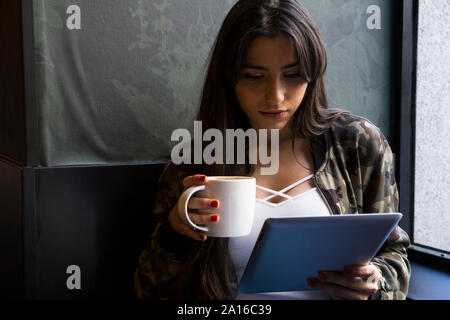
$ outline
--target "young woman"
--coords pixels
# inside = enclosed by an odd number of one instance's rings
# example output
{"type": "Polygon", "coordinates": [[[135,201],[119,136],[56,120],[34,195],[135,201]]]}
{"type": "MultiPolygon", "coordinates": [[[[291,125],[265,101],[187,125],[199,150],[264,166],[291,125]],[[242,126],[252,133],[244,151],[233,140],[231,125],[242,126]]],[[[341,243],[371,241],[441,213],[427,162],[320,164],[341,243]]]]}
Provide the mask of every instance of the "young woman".
{"type": "MultiPolygon", "coordinates": [[[[270,190],[282,190],[289,196],[303,195],[290,204],[299,217],[312,205],[318,215],[398,212],[398,194],[393,171],[391,150],[385,138],[378,128],[365,119],[337,109],[329,109],[323,80],[327,64],[326,52],[317,27],[296,0],[239,0],[226,17],[220,30],[211,55],[197,119],[202,121],[203,129],[216,128],[225,133],[225,129],[279,129],[279,170],[276,175],[266,176],[259,175],[261,165],[218,165],[175,165],[169,162],[160,178],[154,214],[157,224],[148,246],[140,256],[134,280],[136,294],[139,298],[168,299],[236,299],[236,289],[245,261],[235,239],[209,238],[204,234],[188,227],[179,217],[176,210],[179,196],[188,186],[208,184],[208,175],[235,175],[255,176],[258,185],[257,198],[276,203],[286,201],[283,196],[271,196],[270,190]]],[[[316,278],[308,279],[308,284],[325,292],[330,298],[349,299],[404,299],[407,293],[410,270],[406,252],[409,242],[408,234],[397,227],[372,261],[367,266],[350,266],[341,272],[320,272],[316,278]]],[[[221,223],[218,214],[202,215],[196,210],[220,207],[218,199],[191,198],[188,204],[191,220],[198,224],[221,223]]]]}

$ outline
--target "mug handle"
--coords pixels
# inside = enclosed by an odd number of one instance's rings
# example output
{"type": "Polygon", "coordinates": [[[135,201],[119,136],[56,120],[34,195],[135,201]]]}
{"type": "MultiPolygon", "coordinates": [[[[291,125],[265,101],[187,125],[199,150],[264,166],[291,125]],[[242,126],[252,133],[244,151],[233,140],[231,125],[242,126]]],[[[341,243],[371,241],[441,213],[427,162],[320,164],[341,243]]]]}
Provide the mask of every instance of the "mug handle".
{"type": "Polygon", "coordinates": [[[202,191],[200,190],[205,190],[206,186],[204,185],[200,185],[202,186],[197,186],[191,187],[184,191],[180,197],[179,201],[178,202],[178,213],[180,217],[185,223],[193,228],[194,228],[201,231],[208,232],[210,228],[206,227],[202,227],[195,224],[189,218],[187,205],[189,200],[195,192],[202,191]]]}

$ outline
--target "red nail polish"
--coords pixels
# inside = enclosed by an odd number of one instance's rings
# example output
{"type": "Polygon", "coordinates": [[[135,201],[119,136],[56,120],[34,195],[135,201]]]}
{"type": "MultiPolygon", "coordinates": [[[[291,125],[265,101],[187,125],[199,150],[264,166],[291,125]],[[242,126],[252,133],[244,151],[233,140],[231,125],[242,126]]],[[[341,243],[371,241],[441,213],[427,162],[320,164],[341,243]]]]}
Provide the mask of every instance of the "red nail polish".
{"type": "Polygon", "coordinates": [[[327,280],[327,274],[322,272],[319,272],[319,279],[322,280],[327,280]]]}
{"type": "Polygon", "coordinates": [[[352,274],[352,272],[351,268],[349,268],[345,267],[343,271],[345,274],[352,274]]]}
{"type": "Polygon", "coordinates": [[[316,281],[312,279],[308,279],[307,282],[309,287],[314,287],[316,285],[316,281]]]}
{"type": "Polygon", "coordinates": [[[213,222],[217,222],[218,220],[218,216],[216,215],[212,215],[210,218],[211,221],[213,222]]]}
{"type": "Polygon", "coordinates": [[[210,202],[210,206],[216,208],[217,208],[219,204],[217,200],[213,200],[210,202]]]}
{"type": "Polygon", "coordinates": [[[200,235],[200,237],[199,237],[201,241],[205,241],[207,237],[205,236],[207,235],[200,235]]]}
{"type": "Polygon", "coordinates": [[[205,182],[206,180],[206,176],[202,175],[203,176],[199,176],[198,178],[201,182],[205,182]]]}

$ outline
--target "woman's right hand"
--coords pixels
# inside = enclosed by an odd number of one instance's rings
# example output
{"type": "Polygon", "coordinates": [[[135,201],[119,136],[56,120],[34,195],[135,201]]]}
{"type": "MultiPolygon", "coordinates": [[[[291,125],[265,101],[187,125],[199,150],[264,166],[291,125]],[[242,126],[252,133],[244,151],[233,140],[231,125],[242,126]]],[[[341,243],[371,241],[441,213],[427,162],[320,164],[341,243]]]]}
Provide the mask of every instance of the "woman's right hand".
{"type": "MultiPolygon", "coordinates": [[[[219,201],[216,199],[190,197],[188,204],[188,214],[192,222],[198,225],[204,225],[218,222],[220,217],[216,214],[207,214],[193,213],[190,209],[214,210],[220,206],[219,201]]],[[[194,230],[182,220],[178,212],[178,201],[169,214],[169,223],[173,230],[192,239],[200,241],[205,241],[207,237],[204,232],[194,230]]],[[[186,177],[183,181],[183,192],[190,187],[195,186],[204,185],[208,183],[207,176],[200,174],[186,177]]]]}

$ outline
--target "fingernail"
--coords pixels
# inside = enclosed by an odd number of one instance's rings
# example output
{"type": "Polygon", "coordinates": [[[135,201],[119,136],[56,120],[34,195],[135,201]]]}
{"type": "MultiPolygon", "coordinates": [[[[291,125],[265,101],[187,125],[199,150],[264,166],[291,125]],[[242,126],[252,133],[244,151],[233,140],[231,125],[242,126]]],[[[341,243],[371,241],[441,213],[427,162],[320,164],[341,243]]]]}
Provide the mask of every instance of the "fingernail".
{"type": "Polygon", "coordinates": [[[204,241],[205,241],[207,237],[205,236],[207,235],[203,235],[203,234],[199,236],[199,240],[204,241]]]}
{"type": "Polygon", "coordinates": [[[206,176],[204,175],[200,176],[198,178],[201,182],[205,182],[206,180],[206,176]]]}
{"type": "Polygon", "coordinates": [[[314,287],[316,285],[316,281],[313,279],[308,279],[307,282],[309,287],[314,287]]]}
{"type": "Polygon", "coordinates": [[[213,200],[210,202],[210,206],[213,207],[217,208],[219,204],[217,200],[213,200]]]}
{"type": "Polygon", "coordinates": [[[210,218],[211,221],[213,222],[217,222],[218,220],[218,216],[216,215],[212,215],[210,218]]]}
{"type": "Polygon", "coordinates": [[[324,272],[319,272],[319,279],[322,280],[327,280],[327,274],[324,272]]]}

